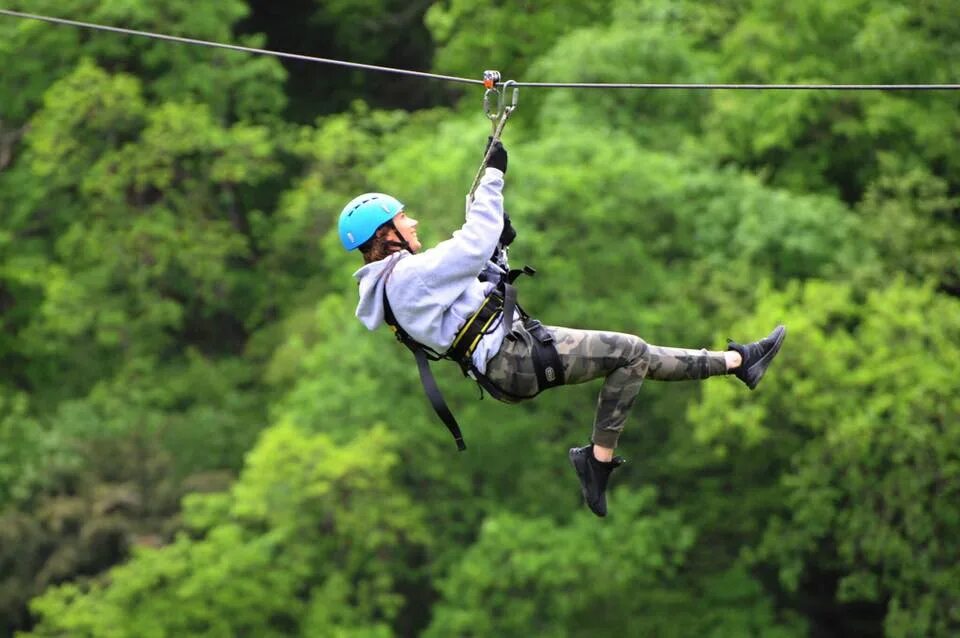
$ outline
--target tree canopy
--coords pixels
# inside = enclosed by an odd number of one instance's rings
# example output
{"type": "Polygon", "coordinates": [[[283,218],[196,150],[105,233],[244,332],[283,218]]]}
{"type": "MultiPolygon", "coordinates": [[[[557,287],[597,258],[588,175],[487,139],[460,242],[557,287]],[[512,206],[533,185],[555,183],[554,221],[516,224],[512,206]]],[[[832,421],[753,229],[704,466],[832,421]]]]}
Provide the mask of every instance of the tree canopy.
{"type": "MultiPolygon", "coordinates": [[[[418,220],[426,247],[456,231],[489,131],[480,89],[0,17],[0,470],[0,636],[472,636],[954,636],[960,629],[960,434],[960,162],[954,148],[960,128],[959,91],[631,91],[524,88],[503,140],[510,154],[505,203],[519,234],[510,258],[540,271],[519,287],[523,306],[546,324],[632,332],[655,344],[723,349],[724,339],[755,340],[782,322],[789,331],[783,351],[756,393],[729,378],[689,384],[645,384],[620,441],[628,462],[613,480],[608,519],[596,519],[583,506],[565,451],[589,437],[597,385],[564,387],[517,406],[483,400],[454,366],[433,366],[470,446],[459,455],[423,397],[414,363],[387,330],[370,334],[355,318],[357,255],[343,252],[334,227],[343,204],[362,191],[392,192],[418,220]]],[[[550,82],[950,83],[960,78],[960,16],[951,2],[771,0],[599,0],[577,3],[354,0],[278,3],[255,0],[10,1],[10,9],[196,38],[474,78],[495,67],[507,79],[550,82]]]]}

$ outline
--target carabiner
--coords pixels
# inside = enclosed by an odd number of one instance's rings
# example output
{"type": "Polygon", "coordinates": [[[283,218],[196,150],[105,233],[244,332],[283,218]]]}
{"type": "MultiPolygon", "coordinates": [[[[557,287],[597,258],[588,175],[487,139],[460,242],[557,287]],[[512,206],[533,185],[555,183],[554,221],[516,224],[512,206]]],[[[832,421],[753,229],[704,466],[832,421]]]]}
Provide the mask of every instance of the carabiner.
{"type": "Polygon", "coordinates": [[[508,89],[512,88],[511,104],[503,109],[508,114],[515,110],[518,106],[519,92],[519,88],[514,80],[508,80],[503,85],[502,90],[504,94],[508,89]]]}
{"type": "Polygon", "coordinates": [[[490,88],[485,91],[483,99],[483,105],[485,116],[495,124],[500,118],[504,111],[504,98],[500,89],[494,88],[490,88]],[[491,94],[496,95],[496,101],[494,106],[491,110],[491,94]]]}
{"type": "Polygon", "coordinates": [[[497,123],[501,118],[505,109],[503,93],[498,87],[501,77],[499,71],[493,70],[485,70],[483,74],[483,84],[486,89],[483,99],[484,112],[486,116],[492,123],[495,129],[497,123]],[[496,99],[495,104],[491,106],[491,95],[495,95],[496,99]]]}
{"type": "MultiPolygon", "coordinates": [[[[487,88],[483,100],[485,116],[492,122],[492,130],[491,141],[499,140],[508,119],[518,105],[519,93],[519,88],[513,80],[506,81],[500,89],[496,88],[496,83],[500,78],[499,73],[495,71],[484,71],[484,84],[487,88]],[[511,101],[509,105],[505,104],[505,91],[512,88],[511,101]],[[490,93],[496,94],[496,108],[492,111],[490,93]]],[[[490,143],[480,168],[467,195],[467,208],[469,206],[492,151],[492,145],[490,143]]]]}

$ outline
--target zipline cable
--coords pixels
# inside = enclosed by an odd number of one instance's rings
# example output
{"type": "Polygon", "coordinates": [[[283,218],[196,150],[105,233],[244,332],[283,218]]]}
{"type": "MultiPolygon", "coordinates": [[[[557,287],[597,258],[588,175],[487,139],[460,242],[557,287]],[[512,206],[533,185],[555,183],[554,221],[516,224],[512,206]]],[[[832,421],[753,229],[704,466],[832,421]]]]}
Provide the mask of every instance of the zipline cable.
{"type": "MultiPolygon", "coordinates": [[[[392,73],[465,84],[483,84],[482,80],[345,61],[215,42],[71,20],[67,19],[0,9],[0,15],[89,29],[150,38],[192,45],[220,48],[254,54],[348,67],[366,70],[392,73]]],[[[942,90],[960,90],[960,84],[770,84],[704,83],[571,83],[549,82],[513,82],[514,87],[590,89],[690,89],[717,90],[942,90]]]]}
{"type": "Polygon", "coordinates": [[[666,84],[646,83],[563,83],[541,82],[515,82],[516,87],[547,88],[597,89],[674,89],[753,90],[960,90],[960,84],[735,84],[713,83],[670,83],[666,84]]]}
{"type": "Polygon", "coordinates": [[[0,9],[0,15],[29,19],[82,28],[144,37],[185,44],[225,49],[260,55],[266,55],[309,62],[337,65],[368,70],[400,74],[460,83],[483,84],[482,80],[473,79],[373,65],[338,60],[242,46],[129,29],[20,12],[0,9]]]}

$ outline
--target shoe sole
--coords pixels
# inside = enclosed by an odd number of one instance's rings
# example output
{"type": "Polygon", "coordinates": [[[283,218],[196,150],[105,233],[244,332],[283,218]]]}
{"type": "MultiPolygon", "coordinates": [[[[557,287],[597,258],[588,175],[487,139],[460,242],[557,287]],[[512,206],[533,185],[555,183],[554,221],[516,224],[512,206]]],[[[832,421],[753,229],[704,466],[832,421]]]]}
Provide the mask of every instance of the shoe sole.
{"type": "Polygon", "coordinates": [[[759,367],[759,373],[755,380],[747,386],[751,390],[755,389],[764,375],[772,360],[778,354],[786,335],[786,327],[781,325],[774,330],[775,340],[773,347],[758,361],[747,371],[749,372],[759,367]]]}

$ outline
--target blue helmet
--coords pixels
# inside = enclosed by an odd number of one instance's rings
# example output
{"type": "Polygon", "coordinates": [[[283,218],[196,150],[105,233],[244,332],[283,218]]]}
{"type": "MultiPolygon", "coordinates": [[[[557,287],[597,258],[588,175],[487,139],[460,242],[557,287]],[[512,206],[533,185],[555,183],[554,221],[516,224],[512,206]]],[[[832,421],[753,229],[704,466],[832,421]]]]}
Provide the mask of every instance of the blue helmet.
{"type": "Polygon", "coordinates": [[[347,251],[354,250],[372,237],[380,226],[392,220],[395,215],[404,209],[404,205],[396,199],[388,195],[380,193],[366,193],[351,200],[343,209],[340,215],[338,227],[340,239],[347,251]]]}

